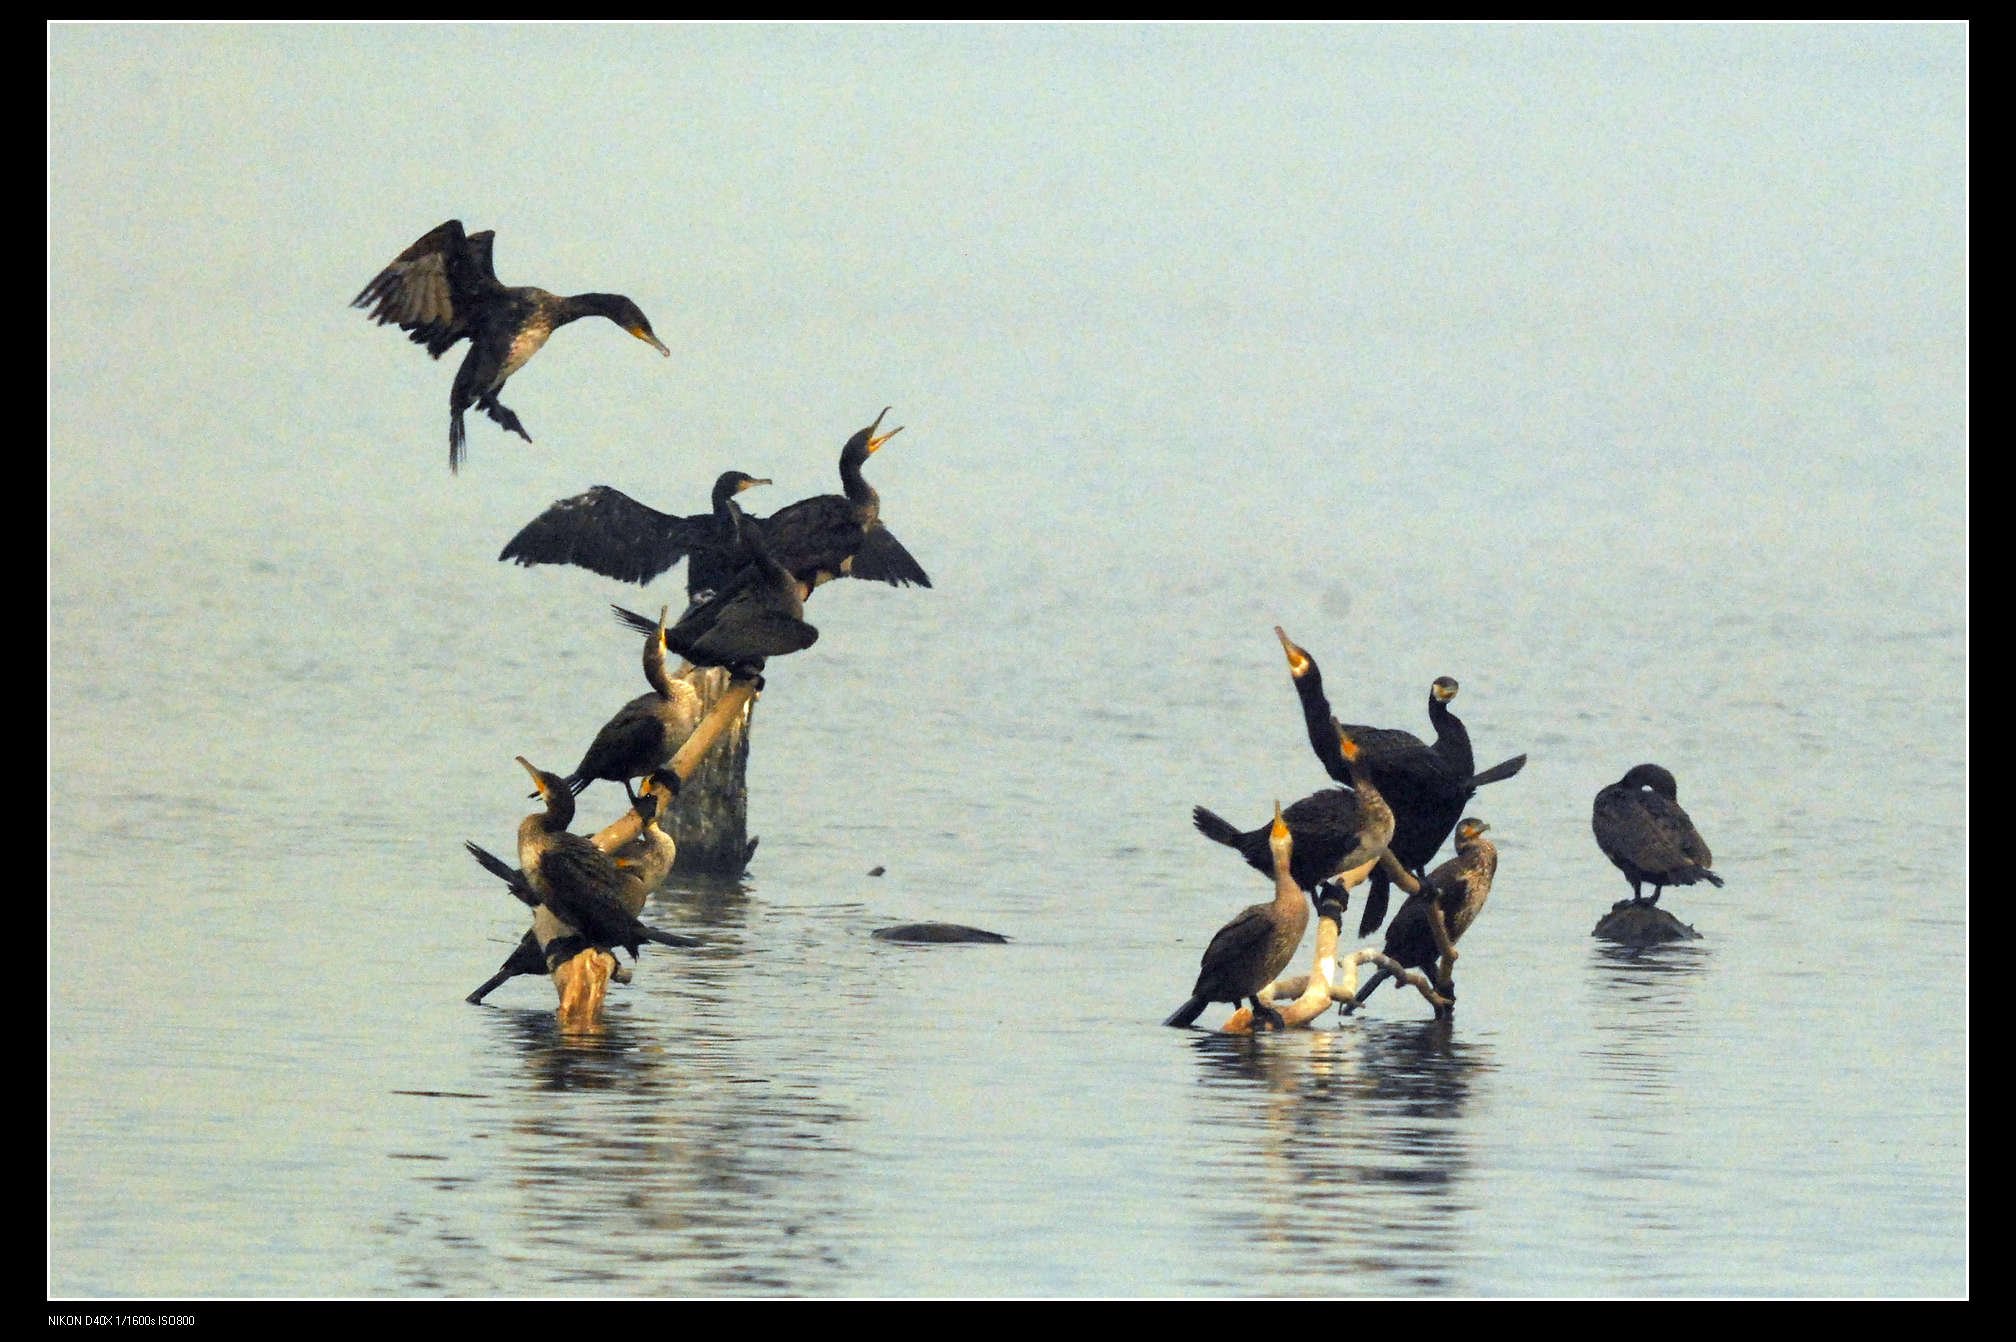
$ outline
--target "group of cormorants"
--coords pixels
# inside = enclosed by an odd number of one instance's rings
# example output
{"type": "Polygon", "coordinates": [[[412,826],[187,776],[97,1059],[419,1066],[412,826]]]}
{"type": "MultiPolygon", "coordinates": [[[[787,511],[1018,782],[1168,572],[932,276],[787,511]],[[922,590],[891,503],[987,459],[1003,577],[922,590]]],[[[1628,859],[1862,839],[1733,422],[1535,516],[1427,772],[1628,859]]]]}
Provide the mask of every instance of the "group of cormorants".
{"type": "MultiPolygon", "coordinates": [[[[1404,730],[1340,723],[1331,710],[1316,660],[1277,626],[1312,750],[1336,784],[1275,811],[1274,823],[1244,832],[1201,805],[1192,818],[1202,836],[1234,849],[1277,884],[1275,900],[1243,909],[1208,943],[1191,997],[1164,1023],[1189,1026],[1210,1002],[1247,1003],[1253,1029],[1282,1025],[1273,992],[1283,973],[1301,940],[1313,902],[1321,919],[1342,920],[1354,884],[1370,879],[1357,935],[1367,937],[1385,920],[1389,885],[1397,881],[1411,893],[1387,928],[1383,948],[1354,953],[1351,960],[1378,962],[1378,971],[1356,991],[1333,985],[1316,1010],[1334,1000],[1347,1015],[1388,979],[1433,967],[1436,978],[1409,975],[1441,1015],[1453,1006],[1456,944],[1477,919],[1492,889],[1499,857],[1483,820],[1463,814],[1479,787],[1516,776],[1527,761],[1524,753],[1478,772],[1466,728],[1450,708],[1459,684],[1445,675],[1431,684],[1427,712],[1436,735],[1432,745],[1404,730]],[[1425,867],[1453,832],[1457,854],[1430,871],[1425,867]]],[[[1633,903],[1653,904],[1664,885],[1722,881],[1710,868],[1710,852],[1680,805],[1672,773],[1648,763],[1597,795],[1592,821],[1599,847],[1633,884],[1633,903]],[[1641,882],[1655,886],[1650,898],[1640,897],[1641,882]]]]}
{"type": "MultiPolygon", "coordinates": [[[[553,775],[519,757],[544,805],[520,824],[517,869],[470,843],[471,854],[535,911],[534,928],[473,1002],[515,973],[539,972],[580,951],[691,943],[638,922],[645,898],[670,870],[672,842],[657,824],[682,782],[671,761],[699,722],[699,695],[667,668],[668,652],[760,687],[767,659],[811,647],[819,633],[804,617],[804,602],[816,587],[839,576],[930,587],[930,578],[881,520],[879,498],[861,468],[901,427],[879,432],[886,410],[848,440],[838,461],[843,492],[806,498],[762,519],[744,513],[737,496],[771,481],[731,469],[715,481],[710,512],[689,516],[663,513],[605,485],[554,503],[507,542],[498,558],[526,565],[568,563],[622,581],[646,583],[685,559],[688,604],[676,623],[614,608],[625,625],[646,635],[642,667],[651,691],[628,702],[600,730],[571,774],[553,775]],[[569,832],[577,795],[596,779],[622,782],[639,822],[617,854],[569,832]]],[[[1277,627],[1313,753],[1336,785],[1276,809],[1272,822],[1244,832],[1201,805],[1192,814],[1197,829],[1276,881],[1275,899],[1243,909],[1208,944],[1191,997],[1165,1023],[1187,1026],[1213,1001],[1248,1002],[1256,1026],[1282,1023],[1268,992],[1300,945],[1314,901],[1320,918],[1341,919],[1353,884],[1370,880],[1357,934],[1368,937],[1384,922],[1393,882],[1410,891],[1378,951],[1355,952],[1381,965],[1362,989],[1338,997],[1347,1014],[1387,978],[1436,966],[1435,984],[1417,983],[1441,1012],[1453,1001],[1456,946],[1490,894],[1498,860],[1484,821],[1462,815],[1478,788],[1518,774],[1524,754],[1478,772],[1466,729],[1450,708],[1459,684],[1439,676],[1428,691],[1432,745],[1405,730],[1341,723],[1332,713],[1315,659],[1277,627]],[[1429,871],[1426,867],[1453,831],[1457,855],[1429,871]]],[[[618,294],[555,295],[539,288],[503,286],[492,268],[493,231],[470,234],[450,219],[407,247],[352,300],[381,324],[396,324],[436,359],[464,337],[471,345],[450,389],[450,468],[458,471],[465,451],[464,413],[473,406],[530,442],[518,417],[497,399],[506,381],[565,323],[600,315],[669,356],[636,303],[618,294]]],[[[1633,885],[1630,905],[1654,905],[1666,885],[1722,882],[1664,767],[1644,763],[1597,795],[1592,821],[1599,847],[1633,885]]]]}
{"type": "MultiPolygon", "coordinates": [[[[767,660],[811,647],[819,633],[804,617],[804,603],[816,586],[842,576],[929,587],[930,577],[880,519],[880,497],[863,475],[864,462],[901,429],[880,432],[886,409],[847,441],[839,460],[842,493],[807,497],[763,519],[745,514],[736,496],[769,480],[730,470],[718,477],[709,513],[686,517],[663,514],[605,485],[556,502],[509,541],[498,558],[526,565],[565,563],[641,584],[686,559],[688,602],[681,617],[668,624],[669,606],[655,620],[616,607],[619,618],[645,636],[642,663],[650,692],[625,703],[597,733],[572,772],[562,777],[519,757],[543,806],[519,824],[517,868],[472,843],[469,852],[534,911],[534,927],[494,976],[468,998],[475,1003],[515,974],[555,971],[584,951],[626,950],[634,960],[642,943],[695,944],[639,922],[645,899],[670,872],[675,845],[659,824],[679,796],[682,779],[673,762],[701,722],[701,698],[692,684],[667,666],[674,652],[696,667],[724,667],[732,679],[759,690],[767,660]],[[637,819],[634,827],[604,830],[613,851],[570,831],[578,795],[597,779],[622,783],[637,819]]],[[[669,355],[635,302],[616,294],[557,296],[538,288],[505,288],[491,269],[493,232],[468,233],[451,219],[403,250],[353,301],[381,323],[397,324],[436,358],[465,337],[471,346],[451,388],[450,467],[458,472],[465,450],[464,414],[472,405],[530,442],[517,417],[497,399],[504,384],[562,324],[598,314],[669,355]]]]}

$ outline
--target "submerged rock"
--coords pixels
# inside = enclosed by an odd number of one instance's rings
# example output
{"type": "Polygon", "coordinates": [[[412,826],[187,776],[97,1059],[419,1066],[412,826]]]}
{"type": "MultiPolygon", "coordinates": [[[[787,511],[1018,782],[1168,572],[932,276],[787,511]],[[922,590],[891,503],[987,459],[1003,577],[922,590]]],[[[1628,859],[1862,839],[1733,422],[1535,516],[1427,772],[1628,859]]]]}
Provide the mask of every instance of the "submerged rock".
{"type": "Polygon", "coordinates": [[[1591,935],[1628,946],[1643,947],[1674,941],[1701,939],[1701,935],[1690,926],[1682,923],[1671,913],[1657,905],[1626,903],[1613,908],[1601,918],[1592,930],[1591,935]]]}
{"type": "Polygon", "coordinates": [[[1004,944],[1010,939],[1000,934],[968,926],[938,922],[922,922],[901,924],[874,930],[871,935],[874,939],[913,944],[971,943],[1004,944]]]}

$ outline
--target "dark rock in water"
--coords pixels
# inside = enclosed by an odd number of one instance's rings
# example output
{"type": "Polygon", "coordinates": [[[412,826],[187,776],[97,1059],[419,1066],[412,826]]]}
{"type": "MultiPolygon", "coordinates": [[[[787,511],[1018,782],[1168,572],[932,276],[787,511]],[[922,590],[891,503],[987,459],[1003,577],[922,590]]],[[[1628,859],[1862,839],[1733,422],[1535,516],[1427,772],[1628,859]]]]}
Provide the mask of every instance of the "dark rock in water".
{"type": "Polygon", "coordinates": [[[1643,947],[1674,941],[1701,939],[1700,934],[1658,905],[1626,903],[1613,908],[1598,921],[1590,935],[1628,946],[1643,947]]]}
{"type": "Polygon", "coordinates": [[[886,869],[883,865],[878,865],[866,873],[871,877],[880,877],[886,874],[886,869]]]}
{"type": "Polygon", "coordinates": [[[877,929],[871,934],[874,939],[905,943],[924,944],[965,943],[1006,944],[1009,939],[1003,935],[967,926],[938,922],[924,922],[903,924],[877,929]]]}

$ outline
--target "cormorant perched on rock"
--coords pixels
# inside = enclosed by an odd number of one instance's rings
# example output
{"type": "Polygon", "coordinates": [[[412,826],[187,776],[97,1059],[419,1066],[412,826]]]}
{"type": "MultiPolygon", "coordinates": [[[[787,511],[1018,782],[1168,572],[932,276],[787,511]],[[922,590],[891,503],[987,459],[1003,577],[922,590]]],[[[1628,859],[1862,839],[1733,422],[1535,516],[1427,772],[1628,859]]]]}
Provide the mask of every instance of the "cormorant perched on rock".
{"type": "Polygon", "coordinates": [[[712,512],[683,518],[662,513],[611,487],[599,485],[579,495],[559,500],[518,532],[501,551],[499,561],[514,560],[524,566],[557,563],[571,564],[622,581],[646,583],[686,558],[689,604],[715,591],[747,561],[726,504],[742,491],[773,482],[734,469],[719,475],[712,491],[712,512]]]}
{"type": "Polygon", "coordinates": [[[1275,1029],[1284,1025],[1280,1013],[1260,1002],[1257,993],[1274,980],[1292,959],[1309,921],[1310,905],[1291,871],[1294,839],[1277,800],[1275,817],[1268,834],[1277,894],[1271,902],[1252,905],[1240,912],[1213,937],[1202,957],[1199,974],[1189,1000],[1163,1023],[1170,1026],[1190,1026],[1209,1003],[1249,1001],[1256,1026],[1266,1020],[1275,1029]]]}
{"type": "Polygon", "coordinates": [[[1641,764],[1628,771],[1619,781],[1600,790],[1595,799],[1591,825],[1600,848],[1633,886],[1632,902],[1656,903],[1665,886],[1693,884],[1704,880],[1720,888],[1725,883],[1711,868],[1713,860],[1710,849],[1677,799],[1677,782],[1669,770],[1655,764],[1641,764]],[[1650,898],[1642,896],[1640,886],[1646,882],[1655,886],[1650,898]]]}
{"type": "MultiPolygon", "coordinates": [[[[1516,775],[1527,761],[1524,753],[1476,773],[1467,730],[1447,706],[1459,689],[1453,677],[1438,677],[1430,687],[1429,714],[1438,736],[1432,747],[1406,731],[1347,724],[1343,726],[1364,748],[1366,766],[1394,811],[1395,829],[1390,848],[1397,862],[1419,874],[1436,855],[1478,788],[1516,775]]],[[[1335,723],[1316,661],[1278,626],[1274,629],[1286,655],[1312,748],[1333,779],[1347,782],[1346,767],[1335,749],[1335,723]]],[[[1374,871],[1368,890],[1357,935],[1369,936],[1384,919],[1389,902],[1389,879],[1383,869],[1374,871]]]]}
{"type": "Polygon", "coordinates": [[[632,699],[601,728],[576,770],[563,780],[577,796],[594,780],[622,781],[634,807],[639,799],[629,779],[652,775],[676,795],[679,784],[677,777],[664,768],[692,734],[701,716],[700,694],[689,682],[673,678],[667,669],[665,619],[670,608],[662,608],[658,623],[645,642],[642,667],[653,692],[632,699]]]}
{"type": "Polygon", "coordinates": [[[603,316],[669,358],[670,351],[655,335],[648,320],[634,302],[622,295],[599,293],[560,296],[535,287],[506,287],[496,278],[492,263],[494,230],[465,234],[460,220],[448,220],[405,249],[358,294],[351,306],[368,309],[377,322],[397,324],[436,359],[465,336],[472,343],[451,387],[450,465],[457,472],[465,444],[463,413],[473,404],[510,432],[531,441],[515,414],[498,402],[502,386],[542,347],[556,328],[586,316],[603,316]]]}
{"type": "MultiPolygon", "coordinates": [[[[1489,895],[1497,866],[1497,849],[1483,834],[1490,826],[1475,818],[1466,818],[1455,828],[1457,856],[1443,863],[1423,879],[1421,891],[1409,897],[1394,916],[1385,940],[1383,952],[1407,969],[1432,967],[1441,958],[1440,992],[1454,1000],[1448,971],[1457,957],[1455,944],[1477,919],[1489,895]]],[[[1346,1007],[1347,1013],[1394,973],[1383,965],[1355,995],[1355,1003],[1346,1007]]]]}

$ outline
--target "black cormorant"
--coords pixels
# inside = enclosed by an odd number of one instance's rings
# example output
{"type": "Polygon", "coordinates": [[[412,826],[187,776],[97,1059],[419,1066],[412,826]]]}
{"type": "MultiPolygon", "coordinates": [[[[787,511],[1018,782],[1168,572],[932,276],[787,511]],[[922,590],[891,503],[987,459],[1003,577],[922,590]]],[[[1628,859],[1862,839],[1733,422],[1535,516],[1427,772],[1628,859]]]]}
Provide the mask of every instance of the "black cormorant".
{"type": "MultiPolygon", "coordinates": [[[[477,844],[465,841],[465,848],[480,865],[503,882],[513,897],[535,910],[534,925],[493,976],[464,1000],[478,1004],[493,990],[514,976],[546,973],[588,947],[587,941],[548,912],[541,914],[542,902],[520,871],[477,844]]],[[[640,915],[648,897],[670,872],[677,849],[670,836],[658,827],[665,798],[648,783],[636,807],[642,823],[636,836],[610,854],[623,879],[617,897],[633,916],[640,915]]],[[[646,940],[673,947],[701,946],[700,940],[645,926],[646,940]]]]}
{"type": "MultiPolygon", "coordinates": [[[[1339,755],[1353,788],[1331,788],[1302,799],[1287,808],[1284,816],[1294,839],[1291,874],[1300,888],[1314,892],[1324,883],[1374,861],[1389,847],[1395,824],[1392,809],[1364,767],[1363,752],[1347,734],[1339,742],[1339,755]]],[[[1193,825],[1207,838],[1237,850],[1257,871],[1273,873],[1269,825],[1243,833],[1212,811],[1200,806],[1193,808],[1193,825]]]]}
{"type": "Polygon", "coordinates": [[[1600,848],[1633,886],[1632,902],[1655,903],[1665,886],[1693,884],[1705,880],[1720,888],[1725,883],[1711,868],[1713,860],[1710,849],[1677,799],[1677,784],[1671,772],[1655,764],[1642,764],[1629,770],[1619,781],[1600,790],[1595,799],[1591,825],[1600,848]],[[1640,894],[1643,882],[1655,886],[1649,899],[1640,894]]]}
{"type": "Polygon", "coordinates": [[[368,309],[376,322],[397,324],[436,359],[465,336],[472,343],[451,388],[450,465],[457,472],[464,450],[464,413],[473,403],[505,429],[531,441],[515,414],[498,401],[503,384],[541,348],[556,328],[585,316],[603,316],[668,357],[671,351],[653,334],[651,324],[634,302],[623,295],[599,293],[560,296],[535,287],[505,287],[495,275],[492,263],[493,230],[466,235],[460,220],[448,220],[403,251],[358,294],[351,306],[368,309]]]}
{"type": "MultiPolygon", "coordinates": [[[[1431,968],[1441,958],[1447,971],[1456,957],[1455,944],[1476,920],[1489,896],[1497,865],[1497,849],[1483,834],[1491,827],[1476,818],[1464,818],[1456,828],[1456,856],[1438,866],[1423,879],[1421,892],[1410,896],[1394,916],[1385,938],[1384,953],[1408,969],[1431,968]],[[1435,924],[1443,924],[1439,934],[1435,924]]],[[[1349,1013],[1394,973],[1383,965],[1356,993],[1349,1013]]],[[[1448,974],[1439,977],[1439,989],[1453,1001],[1448,974]]]]}
{"type": "MultiPolygon", "coordinates": [[[[765,658],[799,651],[815,643],[819,631],[803,619],[805,586],[772,556],[762,534],[748,522],[731,498],[726,503],[748,561],[708,599],[692,607],[664,636],[666,646],[699,666],[724,666],[735,677],[760,681],[765,658]]],[[[646,632],[657,627],[647,618],[619,607],[613,607],[622,623],[646,632]]]]}
{"type": "Polygon", "coordinates": [[[527,566],[552,563],[570,564],[622,581],[645,584],[686,558],[689,603],[714,591],[746,562],[726,503],[743,490],[773,482],[728,470],[713,485],[711,513],[682,517],[662,513],[611,487],[598,485],[579,495],[557,501],[510,540],[498,557],[527,566]]]}
{"type": "Polygon", "coordinates": [[[516,761],[531,775],[546,810],[526,816],[518,828],[519,865],[524,881],[558,920],[574,929],[591,948],[606,950],[621,945],[635,960],[639,946],[650,938],[650,930],[640,923],[624,901],[634,884],[615,860],[584,837],[567,832],[575,812],[574,794],[559,776],[538,769],[521,756],[516,761]]]}
{"type": "Polygon", "coordinates": [[[1310,918],[1310,905],[1292,872],[1294,839],[1277,800],[1276,815],[1268,831],[1272,873],[1277,887],[1273,901],[1249,906],[1227,923],[1212,939],[1202,957],[1199,974],[1189,1000],[1163,1022],[1170,1026],[1189,1026],[1211,1002],[1239,1003],[1242,998],[1250,1004],[1256,1029],[1264,1020],[1277,1029],[1284,1023],[1279,1012],[1261,1002],[1256,994],[1279,976],[1298,948],[1310,918]]]}
{"type": "MultiPolygon", "coordinates": [[[[1397,862],[1419,874],[1435,856],[1479,787],[1517,775],[1527,761],[1524,753],[1476,773],[1467,730],[1447,705],[1457,692],[1457,681],[1444,675],[1430,685],[1429,714],[1438,734],[1434,746],[1403,730],[1344,724],[1344,729],[1363,745],[1366,766],[1394,811],[1395,829],[1390,848],[1397,862]]],[[[1335,748],[1336,726],[1316,661],[1278,626],[1274,629],[1286,655],[1312,748],[1334,780],[1347,781],[1345,765],[1335,748]]],[[[1376,869],[1369,884],[1357,935],[1367,936],[1383,922],[1390,899],[1388,875],[1376,869]]]]}
{"type": "Polygon", "coordinates": [[[678,777],[663,769],[692,734],[701,717],[700,695],[689,682],[672,678],[667,669],[665,616],[670,608],[662,608],[657,626],[645,639],[642,668],[653,692],[632,699],[601,728],[576,770],[562,781],[578,796],[594,779],[621,781],[635,806],[638,797],[629,780],[652,775],[677,795],[678,777]]]}
{"type": "MultiPolygon", "coordinates": [[[[730,577],[743,563],[724,501],[754,480],[732,471],[716,481],[713,514],[681,518],[662,513],[606,485],[555,503],[508,543],[498,558],[523,564],[568,563],[623,581],[645,583],[687,557],[689,599],[698,600],[730,577]]],[[[879,518],[879,496],[862,475],[862,463],[901,428],[877,437],[878,420],[852,437],[843,450],[839,465],[845,494],[813,496],[788,505],[767,519],[743,515],[743,527],[760,532],[775,558],[809,589],[841,575],[891,584],[931,586],[929,577],[879,518]]]]}
{"type": "Polygon", "coordinates": [[[873,423],[854,434],[844,446],[838,463],[844,494],[814,496],[788,505],[761,522],[760,529],[776,558],[809,588],[835,577],[845,576],[900,585],[932,586],[928,575],[881,520],[879,495],[862,474],[862,463],[900,430],[900,426],[878,436],[876,431],[890,408],[886,407],[873,423]]]}

